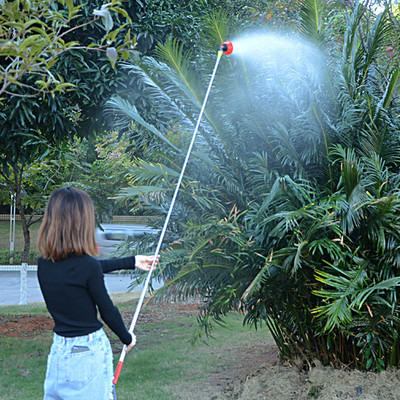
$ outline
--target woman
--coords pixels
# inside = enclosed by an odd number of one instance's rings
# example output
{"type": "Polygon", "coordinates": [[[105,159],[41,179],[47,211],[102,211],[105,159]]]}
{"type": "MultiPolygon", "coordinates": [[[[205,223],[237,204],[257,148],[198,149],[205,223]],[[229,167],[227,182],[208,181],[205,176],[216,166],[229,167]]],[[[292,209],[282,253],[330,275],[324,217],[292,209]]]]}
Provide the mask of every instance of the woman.
{"type": "Polygon", "coordinates": [[[98,311],[102,319],[127,347],[128,351],[136,344],[136,337],[128,332],[119,312],[108,295],[104,282],[104,273],[120,269],[131,269],[136,268],[147,271],[151,268],[154,257],[140,256],[123,258],[118,260],[98,260],[93,257],[98,255],[94,236],[95,226],[94,206],[89,195],[83,191],[73,187],[65,187],[55,190],[50,196],[38,237],[38,279],[47,308],[54,320],[54,335],[52,347],[48,358],[46,376],[44,386],[44,400],[56,399],[71,400],[81,400],[85,399],[98,400],[108,399],[112,388],[113,368],[113,361],[110,343],[97,316],[98,311]]]}

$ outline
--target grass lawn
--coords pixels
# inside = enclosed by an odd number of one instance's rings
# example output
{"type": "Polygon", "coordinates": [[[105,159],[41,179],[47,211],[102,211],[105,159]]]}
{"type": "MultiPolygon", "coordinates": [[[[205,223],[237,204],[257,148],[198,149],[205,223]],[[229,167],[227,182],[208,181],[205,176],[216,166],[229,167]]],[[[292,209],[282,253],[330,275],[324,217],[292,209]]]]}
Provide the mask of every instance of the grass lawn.
{"type": "MultiPolygon", "coordinates": [[[[229,363],[236,363],[231,351],[235,349],[239,351],[247,346],[257,344],[261,346],[271,345],[272,340],[269,334],[263,329],[256,331],[242,325],[243,316],[232,314],[227,320],[233,329],[216,328],[214,338],[208,340],[206,344],[202,343],[192,346],[191,340],[196,324],[196,317],[192,315],[176,315],[172,312],[164,312],[162,319],[157,318],[138,322],[135,332],[138,339],[137,346],[127,355],[116,390],[118,400],[127,399],[143,400],[198,399],[196,391],[191,393],[192,388],[202,388],[213,374],[224,366],[229,368],[229,363]]],[[[48,331],[32,337],[11,338],[2,336],[0,343],[0,400],[40,400],[43,395],[42,387],[44,378],[47,358],[52,339],[52,332],[48,331]]],[[[0,316],[6,314],[25,314],[48,315],[42,303],[37,303],[26,306],[0,306],[0,316]]],[[[115,351],[114,366],[117,364],[121,347],[115,336],[106,329],[115,351]]],[[[146,316],[159,313],[157,304],[149,304],[144,311],[146,316]]],[[[134,311],[132,302],[117,304],[122,313],[134,311]]]]}

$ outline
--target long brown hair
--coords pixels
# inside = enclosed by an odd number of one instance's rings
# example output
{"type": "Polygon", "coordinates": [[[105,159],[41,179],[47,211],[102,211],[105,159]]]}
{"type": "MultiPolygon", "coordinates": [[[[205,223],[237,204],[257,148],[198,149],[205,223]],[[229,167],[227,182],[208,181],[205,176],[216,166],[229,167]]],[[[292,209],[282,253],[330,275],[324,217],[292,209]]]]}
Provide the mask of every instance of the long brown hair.
{"type": "Polygon", "coordinates": [[[65,259],[73,253],[77,256],[84,254],[95,256],[98,254],[94,236],[95,224],[94,206],[90,196],[85,192],[79,189],[71,187],[64,187],[56,190],[52,193],[47,204],[42,224],[39,230],[37,244],[39,255],[43,258],[55,261],[65,259]]]}

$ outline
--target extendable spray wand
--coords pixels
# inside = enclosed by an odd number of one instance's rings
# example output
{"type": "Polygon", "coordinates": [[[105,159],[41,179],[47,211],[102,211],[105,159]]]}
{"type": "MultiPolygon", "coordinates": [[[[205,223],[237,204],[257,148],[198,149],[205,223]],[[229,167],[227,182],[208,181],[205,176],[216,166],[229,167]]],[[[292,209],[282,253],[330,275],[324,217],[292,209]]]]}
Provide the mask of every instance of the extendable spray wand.
{"type": "MultiPolygon", "coordinates": [[[[227,55],[231,54],[233,51],[233,44],[229,41],[225,41],[221,46],[218,52],[217,58],[201,109],[184,162],[181,171],[172,199],[171,204],[164,223],[156,249],[153,262],[149,271],[143,288],[131,323],[128,331],[132,334],[134,330],[148,287],[155,264],[160,251],[161,247],[172,212],[184,174],[196,137],[201,120],[203,114],[218,66],[223,53],[227,55]]],[[[117,400],[115,388],[118,382],[126,354],[127,345],[124,345],[118,362],[113,381],[113,390],[112,395],[114,400],[117,400]]]]}

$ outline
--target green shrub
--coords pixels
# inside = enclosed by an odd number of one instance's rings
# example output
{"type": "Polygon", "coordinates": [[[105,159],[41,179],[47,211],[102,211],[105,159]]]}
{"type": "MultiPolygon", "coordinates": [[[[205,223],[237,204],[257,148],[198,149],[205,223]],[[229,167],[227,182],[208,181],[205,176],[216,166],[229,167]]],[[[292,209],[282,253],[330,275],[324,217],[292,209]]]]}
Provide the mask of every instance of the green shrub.
{"type": "MultiPolygon", "coordinates": [[[[22,264],[22,256],[23,252],[21,251],[10,251],[6,250],[8,251],[0,251],[0,265],[18,265],[22,264]]],[[[37,259],[38,255],[37,251],[31,251],[29,252],[28,261],[28,265],[36,265],[37,263],[37,259]]]]}

